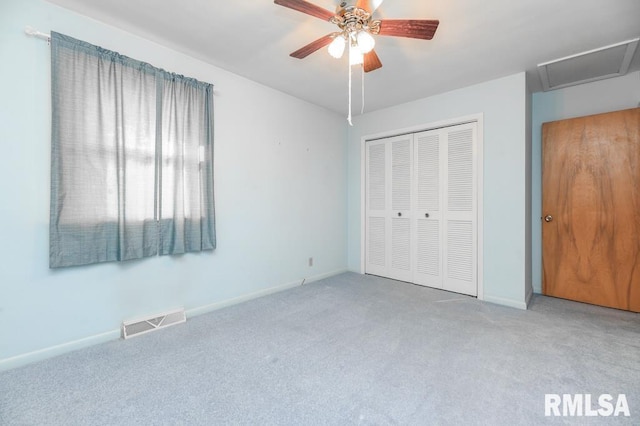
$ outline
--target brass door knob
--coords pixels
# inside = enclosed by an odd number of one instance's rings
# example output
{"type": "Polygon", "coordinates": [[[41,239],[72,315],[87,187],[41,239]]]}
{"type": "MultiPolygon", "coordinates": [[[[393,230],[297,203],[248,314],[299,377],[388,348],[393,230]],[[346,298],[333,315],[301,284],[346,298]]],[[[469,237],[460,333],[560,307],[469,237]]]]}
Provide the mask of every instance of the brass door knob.
{"type": "Polygon", "coordinates": [[[544,217],[544,220],[547,222],[552,222],[553,218],[551,215],[548,215],[544,217]]]}

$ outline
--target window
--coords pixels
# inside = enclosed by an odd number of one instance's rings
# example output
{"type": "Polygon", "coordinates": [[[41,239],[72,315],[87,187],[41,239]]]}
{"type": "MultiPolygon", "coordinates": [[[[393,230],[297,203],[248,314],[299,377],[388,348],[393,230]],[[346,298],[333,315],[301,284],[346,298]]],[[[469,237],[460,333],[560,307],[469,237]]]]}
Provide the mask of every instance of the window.
{"type": "Polygon", "coordinates": [[[52,38],[52,157],[50,235],[50,268],[214,249],[216,245],[213,188],[213,85],[171,73],[79,40],[54,32],[52,38]]]}

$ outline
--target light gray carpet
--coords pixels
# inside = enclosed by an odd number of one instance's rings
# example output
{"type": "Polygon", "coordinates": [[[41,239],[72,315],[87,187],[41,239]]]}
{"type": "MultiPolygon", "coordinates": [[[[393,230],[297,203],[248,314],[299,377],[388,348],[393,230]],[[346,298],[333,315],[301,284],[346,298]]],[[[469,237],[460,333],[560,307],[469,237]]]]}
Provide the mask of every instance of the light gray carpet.
{"type": "Polygon", "coordinates": [[[243,424],[261,425],[436,424],[466,425],[603,424],[640,424],[640,315],[539,296],[535,297],[528,312],[480,302],[472,298],[375,277],[348,273],[190,319],[187,323],[125,341],[115,341],[0,374],[0,423],[4,425],[196,425],[243,424]],[[544,418],[544,393],[626,394],[632,417],[602,418],[544,418]]]}

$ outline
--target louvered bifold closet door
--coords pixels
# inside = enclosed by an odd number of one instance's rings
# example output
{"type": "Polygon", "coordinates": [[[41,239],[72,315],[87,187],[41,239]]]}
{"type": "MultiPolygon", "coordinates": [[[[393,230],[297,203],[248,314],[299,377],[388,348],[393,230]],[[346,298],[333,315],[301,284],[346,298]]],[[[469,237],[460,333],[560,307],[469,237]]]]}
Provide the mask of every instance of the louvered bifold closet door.
{"type": "Polygon", "coordinates": [[[413,234],[411,219],[412,200],[413,148],[413,135],[407,135],[368,142],[366,146],[366,224],[365,228],[366,254],[366,273],[412,282],[412,273],[413,263],[411,250],[413,234]]]}
{"type": "Polygon", "coordinates": [[[389,181],[387,167],[387,144],[383,141],[367,142],[366,149],[366,222],[365,230],[366,260],[365,271],[370,274],[386,276],[389,263],[387,252],[388,232],[388,185],[389,181]]]}
{"type": "Polygon", "coordinates": [[[413,282],[413,266],[415,262],[411,255],[411,250],[414,234],[414,230],[412,226],[412,187],[413,165],[413,135],[404,135],[388,139],[391,149],[391,209],[390,213],[391,231],[390,235],[391,245],[389,254],[391,262],[387,276],[399,280],[413,282]]]}
{"type": "Polygon", "coordinates": [[[475,151],[477,137],[475,122],[446,128],[446,141],[447,161],[443,163],[446,169],[444,187],[444,214],[445,218],[442,243],[444,256],[443,267],[444,277],[443,288],[450,291],[477,296],[477,174],[476,155],[475,151]]]}
{"type": "Polygon", "coordinates": [[[442,261],[442,201],[441,175],[444,168],[439,166],[446,161],[446,149],[441,149],[441,145],[445,146],[446,131],[441,129],[414,134],[414,148],[415,166],[414,181],[415,207],[413,216],[415,233],[413,252],[415,261],[414,283],[436,288],[442,288],[443,284],[442,261]]]}
{"type": "Polygon", "coordinates": [[[477,201],[476,122],[379,140],[366,143],[366,261],[365,272],[445,290],[477,296],[477,201]]]}

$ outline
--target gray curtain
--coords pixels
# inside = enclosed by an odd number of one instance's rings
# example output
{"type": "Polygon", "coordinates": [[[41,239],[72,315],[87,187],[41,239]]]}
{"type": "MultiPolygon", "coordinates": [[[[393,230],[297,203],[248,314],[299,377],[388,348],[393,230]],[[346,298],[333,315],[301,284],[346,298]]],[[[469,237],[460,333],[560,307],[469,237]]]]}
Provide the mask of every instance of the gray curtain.
{"type": "Polygon", "coordinates": [[[212,157],[212,129],[210,117],[212,116],[212,86],[200,84],[196,81],[173,75],[166,75],[163,80],[162,103],[161,147],[160,212],[160,254],[182,253],[215,248],[214,225],[213,187],[207,183],[213,181],[212,162],[207,160],[212,157]]]}
{"type": "Polygon", "coordinates": [[[172,254],[215,249],[215,232],[213,186],[213,86],[163,70],[87,43],[52,32],[52,144],[50,238],[50,268],[139,258],[160,254],[172,254]]]}

